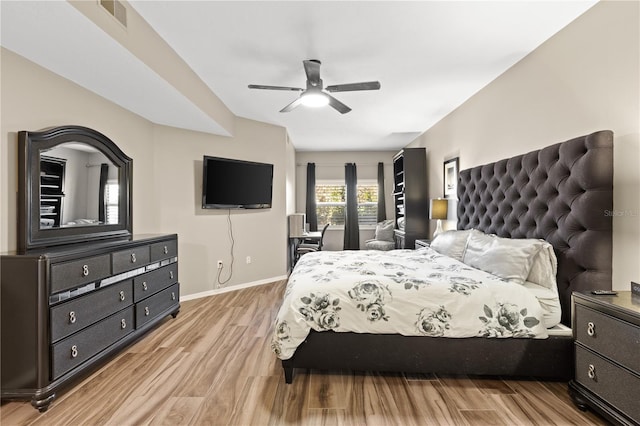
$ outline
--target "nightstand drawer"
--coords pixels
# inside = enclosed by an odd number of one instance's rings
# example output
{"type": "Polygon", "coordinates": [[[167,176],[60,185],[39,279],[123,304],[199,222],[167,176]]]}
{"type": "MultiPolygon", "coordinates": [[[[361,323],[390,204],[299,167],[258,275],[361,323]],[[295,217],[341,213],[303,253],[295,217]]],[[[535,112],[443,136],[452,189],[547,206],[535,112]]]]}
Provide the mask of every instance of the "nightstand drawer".
{"type": "Polygon", "coordinates": [[[415,249],[417,249],[425,247],[430,247],[431,241],[432,240],[424,239],[416,239],[415,242],[415,249]]]}
{"type": "Polygon", "coordinates": [[[637,400],[640,393],[640,377],[608,361],[583,347],[576,345],[576,381],[584,386],[609,404],[633,419],[640,419],[640,405],[637,400]]]}
{"type": "Polygon", "coordinates": [[[51,310],[51,341],[55,342],[88,326],[103,318],[108,316],[132,304],[133,304],[133,287],[132,280],[128,280],[107,287],[54,307],[51,310]]]}
{"type": "Polygon", "coordinates": [[[575,307],[575,333],[576,341],[597,352],[636,372],[640,372],[640,357],[638,353],[640,346],[640,328],[634,325],[578,304],[575,307]]]}
{"type": "Polygon", "coordinates": [[[84,258],[75,261],[51,264],[51,293],[54,293],[69,289],[107,277],[111,274],[111,266],[110,257],[107,253],[106,255],[84,258]]]}
{"type": "Polygon", "coordinates": [[[134,314],[133,307],[129,307],[57,343],[52,346],[52,379],[56,379],[100,352],[130,333],[134,330],[134,314]]]}

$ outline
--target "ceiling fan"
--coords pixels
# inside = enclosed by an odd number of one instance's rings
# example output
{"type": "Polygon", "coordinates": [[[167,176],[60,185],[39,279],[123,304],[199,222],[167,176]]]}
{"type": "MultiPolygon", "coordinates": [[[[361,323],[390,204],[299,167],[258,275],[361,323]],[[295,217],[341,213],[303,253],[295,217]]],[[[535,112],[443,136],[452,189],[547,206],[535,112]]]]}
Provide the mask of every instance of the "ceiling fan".
{"type": "Polygon", "coordinates": [[[307,78],[306,85],[306,89],[293,87],[279,86],[257,85],[251,84],[247,87],[251,89],[284,90],[301,92],[298,98],[283,108],[280,112],[288,112],[300,105],[315,107],[323,106],[328,104],[342,114],[348,113],[352,109],[347,106],[329,94],[333,92],[359,91],[362,90],[376,90],[380,89],[380,83],[376,81],[334,85],[323,88],[323,82],[320,76],[320,69],[321,61],[314,59],[309,60],[302,60],[307,78]]]}

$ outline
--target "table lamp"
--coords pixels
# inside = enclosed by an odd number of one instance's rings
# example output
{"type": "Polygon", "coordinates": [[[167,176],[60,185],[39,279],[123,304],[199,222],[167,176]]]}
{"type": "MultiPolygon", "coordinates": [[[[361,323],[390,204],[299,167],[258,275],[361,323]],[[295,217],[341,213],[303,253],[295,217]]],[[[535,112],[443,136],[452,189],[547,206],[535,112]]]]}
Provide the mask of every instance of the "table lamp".
{"type": "Polygon", "coordinates": [[[429,219],[437,219],[437,225],[433,235],[434,239],[439,233],[442,233],[443,231],[441,220],[447,219],[448,211],[448,200],[438,198],[440,199],[430,199],[430,212],[429,219]]]}

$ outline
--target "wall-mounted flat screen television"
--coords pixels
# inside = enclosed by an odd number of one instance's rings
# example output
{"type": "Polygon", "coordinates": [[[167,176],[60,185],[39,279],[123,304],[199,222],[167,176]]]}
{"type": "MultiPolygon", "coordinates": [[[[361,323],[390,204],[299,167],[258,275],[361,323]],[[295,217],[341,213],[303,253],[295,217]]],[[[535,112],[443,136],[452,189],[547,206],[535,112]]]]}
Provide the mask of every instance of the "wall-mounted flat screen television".
{"type": "Polygon", "coordinates": [[[262,209],[271,208],[272,198],[273,164],[269,164],[208,156],[203,157],[203,176],[202,209],[262,209]]]}

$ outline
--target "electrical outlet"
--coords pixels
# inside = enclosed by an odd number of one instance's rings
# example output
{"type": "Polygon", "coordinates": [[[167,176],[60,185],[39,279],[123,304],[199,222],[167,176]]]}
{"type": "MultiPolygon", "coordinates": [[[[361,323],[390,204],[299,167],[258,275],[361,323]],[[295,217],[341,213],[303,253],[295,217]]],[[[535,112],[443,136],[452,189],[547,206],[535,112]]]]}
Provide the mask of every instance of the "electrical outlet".
{"type": "Polygon", "coordinates": [[[246,264],[251,264],[252,262],[251,256],[247,256],[246,259],[246,264]]]}
{"type": "Polygon", "coordinates": [[[218,260],[217,264],[217,268],[220,269],[222,269],[223,265],[223,264],[222,260],[218,260]]]}

